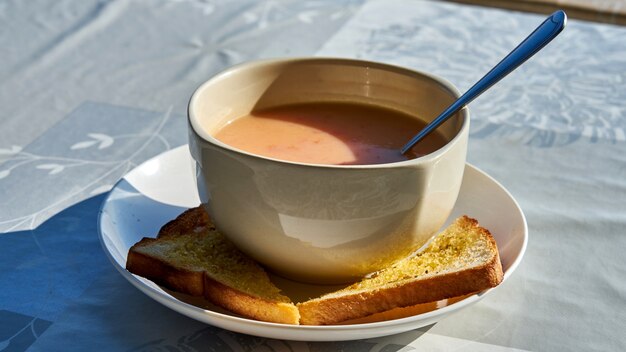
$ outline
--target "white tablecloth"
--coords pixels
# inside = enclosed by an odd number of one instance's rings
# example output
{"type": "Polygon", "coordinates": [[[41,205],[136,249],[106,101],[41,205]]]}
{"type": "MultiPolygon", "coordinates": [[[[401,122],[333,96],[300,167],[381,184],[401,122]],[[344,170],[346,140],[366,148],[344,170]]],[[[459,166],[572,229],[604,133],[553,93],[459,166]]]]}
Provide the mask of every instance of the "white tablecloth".
{"type": "Polygon", "coordinates": [[[544,16],[429,1],[223,1],[8,1],[0,2],[0,291],[0,350],[107,350],[324,351],[493,350],[596,350],[617,351],[626,349],[626,189],[626,28],[571,20],[563,34],[538,55],[470,105],[472,117],[468,161],[489,173],[511,191],[527,215],[530,236],[526,257],[512,278],[477,304],[440,321],[433,326],[398,335],[362,341],[313,343],[271,340],[233,333],[196,322],[156,303],[127,283],[109,264],[97,239],[96,222],[99,206],[113,183],[141,161],[186,142],[185,107],[194,87],[228,65],[255,58],[312,55],[365,58],[432,72],[447,78],[463,92],[542,21],[544,16]]]}

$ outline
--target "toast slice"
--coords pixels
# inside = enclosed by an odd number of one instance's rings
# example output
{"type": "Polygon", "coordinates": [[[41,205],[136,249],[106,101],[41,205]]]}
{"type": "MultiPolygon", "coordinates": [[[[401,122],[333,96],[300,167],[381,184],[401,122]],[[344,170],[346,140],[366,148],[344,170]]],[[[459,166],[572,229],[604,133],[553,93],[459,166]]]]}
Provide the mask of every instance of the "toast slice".
{"type": "Polygon", "coordinates": [[[479,226],[477,221],[463,215],[441,233],[435,237],[425,250],[413,256],[403,259],[392,266],[341,290],[333,292],[297,305],[301,316],[300,323],[310,325],[326,325],[363,317],[397,308],[441,300],[484,290],[498,285],[503,279],[502,268],[495,240],[487,230],[479,226]]]}
{"type": "Polygon", "coordinates": [[[321,325],[342,323],[394,311],[398,309],[465,295],[496,286],[502,281],[502,269],[495,241],[487,230],[479,226],[476,220],[464,216],[458,219],[432,241],[425,250],[346,288],[294,305],[270,280],[264,269],[251,259],[240,252],[222,235],[217,231],[203,208],[199,207],[188,210],[162,227],[156,239],[146,237],[130,248],[127,263],[127,270],[176,291],[206,298],[216,304],[237,313],[254,319],[289,324],[321,325]]]}
{"type": "Polygon", "coordinates": [[[299,318],[298,310],[288,297],[281,294],[279,289],[271,283],[267,274],[257,263],[242,253],[220,233],[216,231],[204,209],[200,207],[188,210],[163,227],[156,238],[144,238],[130,248],[126,265],[128,271],[151,280],[172,290],[196,296],[204,296],[210,301],[235,313],[258,320],[289,324],[298,324],[299,318]]]}

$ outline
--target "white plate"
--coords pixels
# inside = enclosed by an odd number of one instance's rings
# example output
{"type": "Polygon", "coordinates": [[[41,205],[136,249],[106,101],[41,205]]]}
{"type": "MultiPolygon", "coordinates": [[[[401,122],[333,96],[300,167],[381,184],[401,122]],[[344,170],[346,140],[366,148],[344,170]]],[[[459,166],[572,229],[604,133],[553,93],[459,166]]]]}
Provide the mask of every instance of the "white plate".
{"type": "MultiPolygon", "coordinates": [[[[244,318],[218,308],[204,301],[173,293],[146,279],[133,275],[124,269],[129,248],[143,237],[153,237],[164,223],[174,218],[187,208],[196,206],[200,203],[195,186],[191,160],[187,146],[182,146],[153,158],[134,169],[115,185],[103,203],[99,218],[100,238],[104,249],[116,269],[131,283],[150,297],[172,309],[194,319],[229,330],[252,335],[281,339],[313,341],[333,341],[369,338],[400,333],[429,325],[450,314],[476,302],[493,289],[487,290],[436,310],[403,318],[378,322],[347,325],[319,326],[305,326],[268,323],[244,318]]],[[[464,177],[458,201],[448,222],[463,214],[477,219],[482,225],[490,230],[495,238],[499,249],[504,271],[504,282],[508,279],[521,261],[527,242],[527,228],[524,215],[513,197],[499,184],[486,174],[470,165],[466,165],[464,177]]],[[[288,289],[313,290],[320,287],[295,284],[288,289]]]]}

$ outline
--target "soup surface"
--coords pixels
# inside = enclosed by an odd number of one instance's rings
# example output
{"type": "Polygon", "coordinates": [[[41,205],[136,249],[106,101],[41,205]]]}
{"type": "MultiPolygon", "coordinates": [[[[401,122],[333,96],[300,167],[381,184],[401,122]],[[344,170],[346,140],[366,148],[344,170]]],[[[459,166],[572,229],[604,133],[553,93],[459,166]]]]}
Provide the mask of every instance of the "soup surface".
{"type": "Polygon", "coordinates": [[[402,161],[430,153],[442,147],[447,141],[436,131],[415,146],[409,155],[402,155],[399,150],[407,141],[424,127],[425,123],[408,115],[388,109],[366,105],[347,103],[312,103],[310,104],[287,105],[265,110],[255,111],[249,115],[232,120],[217,132],[214,137],[226,144],[250,153],[282,160],[316,164],[348,165],[361,164],[378,164],[402,161]]]}

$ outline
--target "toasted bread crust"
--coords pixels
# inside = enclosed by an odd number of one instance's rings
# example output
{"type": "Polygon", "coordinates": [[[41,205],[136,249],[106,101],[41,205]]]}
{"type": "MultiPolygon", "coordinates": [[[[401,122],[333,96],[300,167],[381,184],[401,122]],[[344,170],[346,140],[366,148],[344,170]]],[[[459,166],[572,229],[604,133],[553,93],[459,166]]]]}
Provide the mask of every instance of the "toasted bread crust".
{"type": "Polygon", "coordinates": [[[268,300],[250,295],[221,283],[213,279],[204,271],[195,271],[179,267],[154,257],[141,253],[140,248],[151,244],[156,241],[172,240],[176,237],[195,232],[210,231],[215,229],[205,210],[201,206],[187,210],[161,228],[156,239],[152,238],[144,238],[130,248],[125,269],[129,271],[175,291],[195,296],[203,296],[215,304],[241,315],[255,319],[272,322],[290,324],[299,324],[299,312],[294,304],[268,300]]]}
{"type": "Polygon", "coordinates": [[[436,301],[483,290],[496,286],[503,280],[503,272],[495,241],[489,232],[484,228],[480,228],[476,220],[464,216],[459,221],[460,225],[478,230],[488,241],[492,255],[489,261],[479,266],[459,271],[413,280],[407,280],[381,288],[350,293],[335,296],[329,295],[297,304],[301,317],[300,323],[307,325],[327,325],[364,317],[396,308],[436,301]]]}
{"type": "Polygon", "coordinates": [[[126,265],[126,269],[132,273],[146,278],[160,285],[162,285],[176,291],[196,296],[201,296],[204,291],[203,272],[191,271],[183,268],[179,268],[161,260],[144,254],[136,250],[157,240],[152,238],[143,238],[141,241],[131,247],[129,251],[126,265]]]}
{"type": "Polygon", "coordinates": [[[377,322],[391,320],[400,319],[417,315],[433,311],[446,306],[456,303],[465,299],[476,293],[476,291],[468,294],[432,302],[422,303],[405,307],[399,307],[378,313],[359,318],[346,320],[339,323],[341,325],[360,324],[377,322]]]}
{"type": "Polygon", "coordinates": [[[186,233],[205,229],[210,230],[216,230],[210,219],[207,212],[204,209],[202,205],[186,210],[175,219],[168,222],[160,229],[157,235],[157,238],[161,238],[184,235],[186,233]]]}
{"type": "Polygon", "coordinates": [[[301,315],[300,323],[306,325],[328,325],[359,318],[400,307],[405,307],[449,298],[483,290],[487,288],[498,286],[502,279],[502,270],[499,264],[499,259],[496,255],[487,265],[460,272],[446,274],[409,282],[395,286],[372,291],[366,291],[343,296],[310,300],[297,305],[301,315]]]}
{"type": "Polygon", "coordinates": [[[216,304],[235,313],[255,319],[263,321],[288,324],[298,324],[300,317],[297,307],[292,303],[288,303],[269,301],[259,297],[252,296],[232,288],[210,278],[209,276],[205,275],[204,295],[207,299],[216,304]]]}

